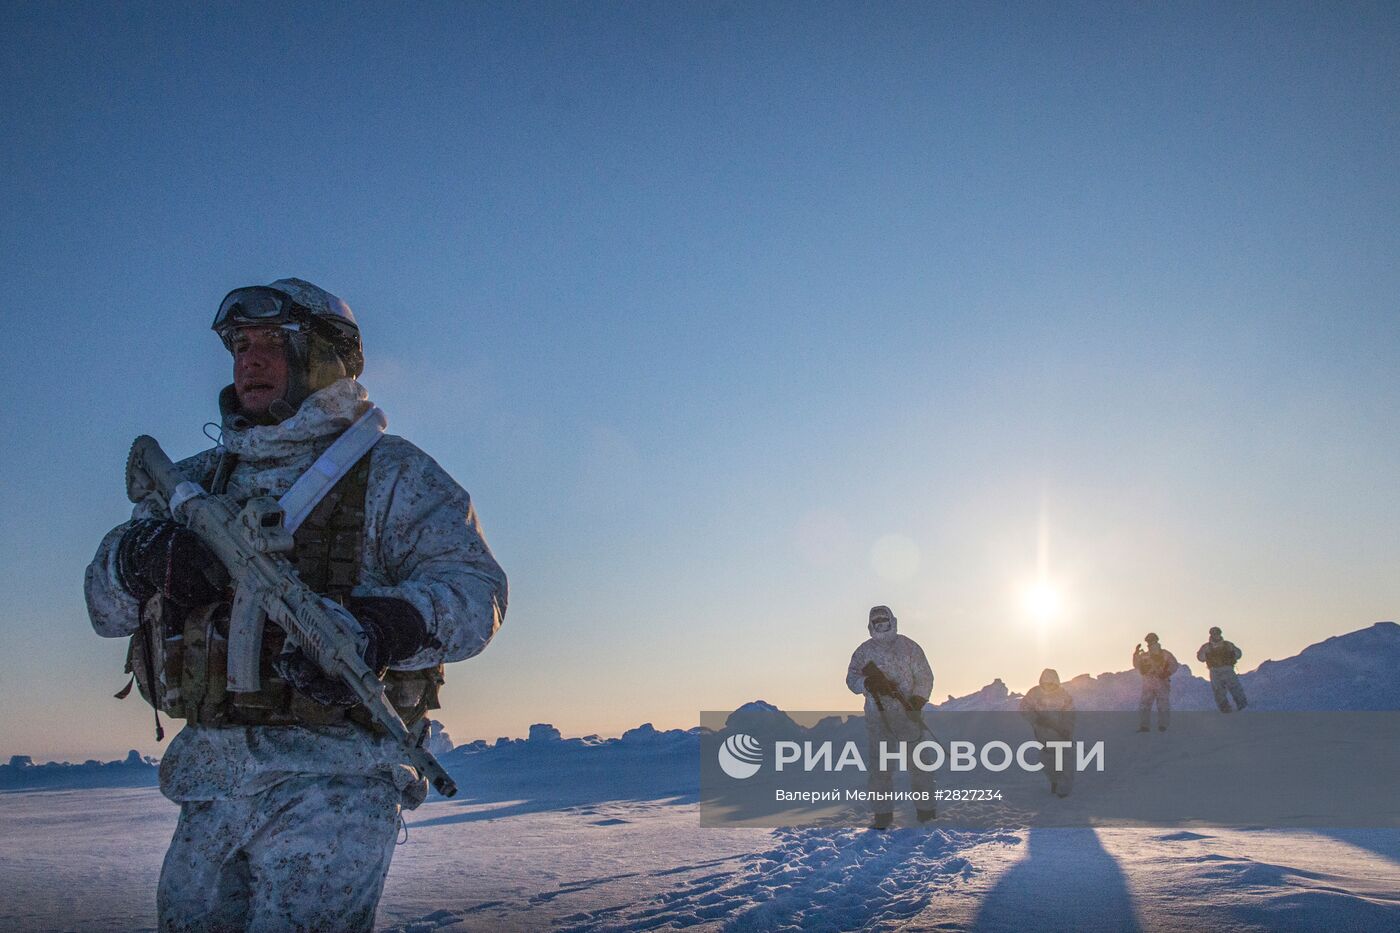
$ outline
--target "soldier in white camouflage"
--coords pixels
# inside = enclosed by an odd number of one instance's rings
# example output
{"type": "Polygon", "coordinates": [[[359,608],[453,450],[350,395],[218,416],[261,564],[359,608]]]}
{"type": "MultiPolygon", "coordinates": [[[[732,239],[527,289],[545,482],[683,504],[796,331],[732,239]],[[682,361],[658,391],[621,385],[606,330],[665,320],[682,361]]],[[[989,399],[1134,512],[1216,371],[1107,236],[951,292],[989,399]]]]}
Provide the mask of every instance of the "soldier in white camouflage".
{"type": "MultiPolygon", "coordinates": [[[[933,687],[934,675],[922,648],[912,639],[898,632],[897,618],[889,607],[881,605],[870,609],[867,630],[871,636],[855,650],[849,663],[846,681],[848,687],[854,694],[863,694],[868,745],[869,790],[875,795],[871,829],[887,830],[893,823],[893,806],[887,800],[893,789],[893,776],[880,753],[882,744],[893,750],[901,741],[910,749],[925,737],[922,713],[933,687]]],[[[916,817],[922,823],[936,818],[935,781],[931,773],[916,767],[910,770],[911,792],[922,797],[916,804],[916,817]]]]}
{"type": "MultiPolygon", "coordinates": [[[[103,540],[86,573],[85,588],[91,623],[101,636],[130,638],[128,665],[142,696],[167,715],[186,721],[160,763],[160,790],[182,810],[163,868],[157,895],[160,930],[371,930],[403,810],[417,807],[427,795],[427,784],[374,724],[346,686],[329,678],[270,623],[263,636],[259,691],[234,693],[227,689],[229,577],[197,536],[145,501],[103,540]]],[[[291,559],[304,583],[346,609],[363,631],[364,661],[380,673],[399,715],[411,725],[437,706],[444,664],[481,653],[504,619],[507,580],[488,547],[469,496],[435,461],[405,439],[386,434],[330,490],[296,531],[291,559]]],[[[213,327],[233,356],[234,382],[221,393],[222,443],[177,465],[186,478],[239,503],[258,495],[282,496],[344,430],[372,408],[357,377],[364,367],[358,325],[345,302],[302,279],[236,289],[222,302],[213,327]]]]}
{"type": "MultiPolygon", "coordinates": [[[[1073,739],[1076,715],[1073,698],[1063,686],[1056,670],[1047,668],[1042,672],[1037,686],[1031,688],[1020,702],[1019,709],[1030,724],[1036,740],[1043,745],[1050,742],[1068,742],[1073,739]]],[[[1041,754],[1041,763],[1050,782],[1052,794],[1066,798],[1072,790],[1074,771],[1069,767],[1055,767],[1056,760],[1065,766],[1068,762],[1063,756],[1057,757],[1051,749],[1044,749],[1041,754]]]]}

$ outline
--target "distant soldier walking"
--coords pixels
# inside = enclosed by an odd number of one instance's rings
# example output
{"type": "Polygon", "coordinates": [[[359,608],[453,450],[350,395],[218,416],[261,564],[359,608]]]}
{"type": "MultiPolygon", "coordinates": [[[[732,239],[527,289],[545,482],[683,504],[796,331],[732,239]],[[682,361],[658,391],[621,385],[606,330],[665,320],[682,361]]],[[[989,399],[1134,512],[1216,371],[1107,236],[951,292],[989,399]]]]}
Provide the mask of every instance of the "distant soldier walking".
{"type": "Polygon", "coordinates": [[[1139,642],[1133,654],[1133,666],[1142,676],[1142,690],[1139,708],[1140,716],[1139,732],[1150,731],[1152,705],[1156,704],[1158,715],[1158,731],[1166,731],[1169,725],[1171,708],[1170,695],[1170,679],[1180,665],[1172,653],[1162,648],[1157,633],[1148,633],[1145,637],[1147,650],[1139,642]]]}
{"type": "Polygon", "coordinates": [[[1243,710],[1249,704],[1234,668],[1242,654],[1241,650],[1231,642],[1223,639],[1222,631],[1218,626],[1209,629],[1209,639],[1197,652],[1197,660],[1206,663],[1215,700],[1222,714],[1233,712],[1226,694],[1233,698],[1236,709],[1243,710]]]}
{"type": "MultiPolygon", "coordinates": [[[[1040,676],[1039,684],[1031,689],[1020,702],[1020,711],[1031,725],[1036,740],[1044,745],[1050,742],[1069,742],[1073,738],[1075,722],[1075,710],[1073,698],[1061,684],[1058,673],[1053,669],[1045,669],[1040,676]]],[[[1047,748],[1041,752],[1041,760],[1053,793],[1060,797],[1067,797],[1072,789],[1073,770],[1067,767],[1055,767],[1056,760],[1064,764],[1064,759],[1047,748]]]]}

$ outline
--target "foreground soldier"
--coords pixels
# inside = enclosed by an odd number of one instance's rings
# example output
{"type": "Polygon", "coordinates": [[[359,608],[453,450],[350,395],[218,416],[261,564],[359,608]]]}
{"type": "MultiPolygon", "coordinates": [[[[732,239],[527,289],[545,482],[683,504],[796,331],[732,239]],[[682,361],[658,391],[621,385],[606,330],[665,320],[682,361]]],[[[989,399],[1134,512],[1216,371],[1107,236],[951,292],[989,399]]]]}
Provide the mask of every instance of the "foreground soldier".
{"type": "Polygon", "coordinates": [[[1232,711],[1226,692],[1234,699],[1235,707],[1242,711],[1248,704],[1245,694],[1234,669],[1243,652],[1232,643],[1223,639],[1222,631],[1218,626],[1209,629],[1208,641],[1197,651],[1197,659],[1207,665],[1211,685],[1215,700],[1221,712],[1228,713],[1232,711]]]}
{"type": "MultiPolygon", "coordinates": [[[[188,725],[173,739],[160,767],[161,791],[182,809],[164,864],[157,897],[161,930],[273,929],[370,930],[393,852],[401,808],[413,809],[426,797],[426,784],[387,736],[377,733],[347,686],[326,676],[271,623],[264,631],[257,692],[227,690],[229,593],[225,569],[197,536],[145,501],[136,506],[132,521],[109,532],[85,574],[91,624],[104,637],[133,636],[129,664],[144,697],[188,725]]],[[[431,458],[402,438],[385,436],[341,476],[295,531],[291,560],[304,584],[344,607],[359,628],[364,661],[382,674],[402,720],[411,724],[435,707],[444,663],[479,654],[501,623],[506,607],[506,578],[487,547],[468,496],[431,458]]],[[[282,496],[345,429],[372,408],[356,378],[363,366],[358,326],[345,303],[302,279],[282,279],[269,286],[234,290],[223,302],[213,326],[234,358],[234,382],[221,395],[222,445],[177,464],[188,479],[240,503],[255,495],[282,496]]]]}
{"type": "MultiPolygon", "coordinates": [[[[897,632],[897,619],[887,606],[876,606],[870,610],[868,628],[871,637],[857,648],[850,661],[846,682],[851,692],[865,695],[865,720],[868,736],[869,789],[876,794],[892,794],[893,778],[887,767],[881,767],[880,746],[883,741],[892,749],[901,741],[911,749],[920,740],[923,731],[922,710],[933,687],[933,673],[923,651],[915,641],[897,632]]],[[[933,774],[911,766],[911,789],[916,793],[927,793],[927,803],[917,808],[917,818],[923,823],[936,817],[933,774]]],[[[874,810],[873,829],[886,830],[893,822],[893,805],[876,799],[872,804],[874,810]]]]}
{"type": "MultiPolygon", "coordinates": [[[[1072,741],[1075,723],[1075,711],[1073,698],[1061,684],[1058,673],[1053,669],[1045,669],[1039,679],[1039,684],[1031,689],[1020,702],[1020,711],[1030,723],[1036,740],[1043,744],[1054,741],[1072,741]]],[[[1074,770],[1068,767],[1055,768],[1057,757],[1051,748],[1041,751],[1041,760],[1045,772],[1050,781],[1052,793],[1062,798],[1070,795],[1074,770]]],[[[1067,765],[1067,758],[1059,757],[1060,764],[1067,765]]]]}
{"type": "Polygon", "coordinates": [[[1146,732],[1150,729],[1152,705],[1156,703],[1158,718],[1158,731],[1166,731],[1169,725],[1171,708],[1170,691],[1170,678],[1180,666],[1172,653],[1161,647],[1158,636],[1154,633],[1149,633],[1144,637],[1148,647],[1146,651],[1138,643],[1133,656],[1134,667],[1142,676],[1142,690],[1139,708],[1140,716],[1139,732],[1146,732]]]}

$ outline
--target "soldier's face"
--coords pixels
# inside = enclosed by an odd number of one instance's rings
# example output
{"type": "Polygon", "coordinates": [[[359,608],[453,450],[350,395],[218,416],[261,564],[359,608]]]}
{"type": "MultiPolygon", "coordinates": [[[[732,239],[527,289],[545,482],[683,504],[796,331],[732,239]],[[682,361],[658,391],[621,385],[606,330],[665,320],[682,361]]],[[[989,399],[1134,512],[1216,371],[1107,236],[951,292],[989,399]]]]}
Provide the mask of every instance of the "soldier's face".
{"type": "Polygon", "coordinates": [[[265,415],[272,403],[284,396],[287,390],[289,377],[286,346],[287,332],[276,326],[239,328],[229,343],[234,359],[234,387],[240,407],[245,414],[256,416],[265,415]]]}

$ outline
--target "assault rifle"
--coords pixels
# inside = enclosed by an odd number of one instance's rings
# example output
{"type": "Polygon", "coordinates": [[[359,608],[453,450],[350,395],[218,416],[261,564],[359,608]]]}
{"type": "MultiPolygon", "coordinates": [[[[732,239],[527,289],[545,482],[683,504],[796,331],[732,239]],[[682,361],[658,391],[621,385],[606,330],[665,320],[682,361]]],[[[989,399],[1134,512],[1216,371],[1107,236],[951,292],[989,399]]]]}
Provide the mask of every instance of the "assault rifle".
{"type": "Polygon", "coordinates": [[[269,618],[285,632],[288,640],[307,654],[330,676],[347,684],[375,721],[397,742],[409,763],[430,780],[435,789],[447,798],[456,794],[455,782],[431,753],[421,746],[429,730],[426,718],[410,730],[387,699],[384,685],[361,657],[362,635],[341,610],[334,609],[302,582],[286,556],[294,547],[278,500],[267,495],[252,498],[237,512],[228,499],[207,493],[199,484],[183,479],[156,440],[143,434],[134,441],[127,462],[127,494],[134,503],[153,497],[176,520],[197,534],[226,567],[236,587],[230,618],[228,654],[228,688],[235,692],[257,691],[261,685],[258,666],[264,621],[269,618]]]}
{"type": "Polygon", "coordinates": [[[888,696],[898,701],[906,711],[912,712],[913,708],[911,703],[905,698],[895,684],[878,666],[874,661],[868,661],[862,669],[861,673],[870,683],[871,693],[878,707],[883,711],[883,705],[880,700],[880,695],[888,696]]]}
{"type": "Polygon", "coordinates": [[[908,715],[919,723],[921,730],[927,732],[930,738],[934,738],[933,733],[923,718],[922,710],[916,709],[910,700],[900,691],[898,687],[879,667],[874,661],[868,661],[860,671],[867,679],[872,681],[871,688],[872,696],[883,717],[885,708],[880,699],[881,695],[889,696],[897,701],[908,715]]]}

